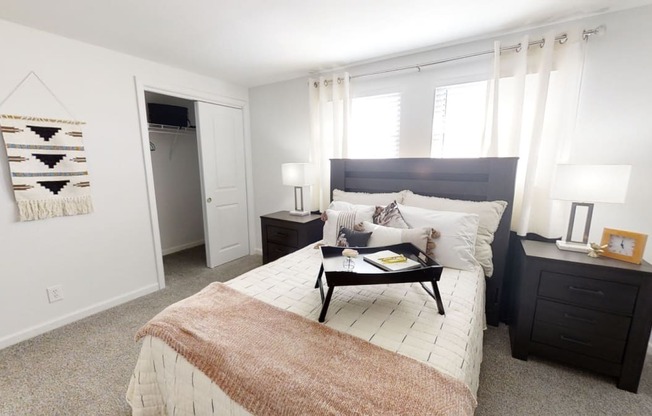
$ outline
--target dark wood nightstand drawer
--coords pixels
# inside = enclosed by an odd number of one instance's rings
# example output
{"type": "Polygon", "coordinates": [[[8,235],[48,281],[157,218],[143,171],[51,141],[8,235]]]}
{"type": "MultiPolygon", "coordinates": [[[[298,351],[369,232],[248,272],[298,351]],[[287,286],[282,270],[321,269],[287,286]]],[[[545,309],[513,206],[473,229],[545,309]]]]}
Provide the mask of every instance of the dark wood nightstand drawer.
{"type": "Polygon", "coordinates": [[[538,321],[535,320],[532,333],[532,341],[548,345],[602,359],[616,363],[622,362],[623,353],[626,341],[602,337],[586,332],[564,328],[538,321]]]}
{"type": "Polygon", "coordinates": [[[536,314],[534,320],[541,321],[557,326],[573,330],[574,329],[587,332],[598,336],[616,339],[617,340],[625,340],[628,336],[631,320],[631,318],[592,310],[546,300],[540,299],[537,302],[536,314]]]}
{"type": "Polygon", "coordinates": [[[577,305],[626,314],[632,314],[638,290],[637,287],[624,284],[551,272],[542,271],[538,291],[539,296],[557,299],[577,305]]]}
{"type": "Polygon", "coordinates": [[[297,250],[295,248],[268,242],[267,245],[268,261],[273,261],[297,250]]]}
{"type": "Polygon", "coordinates": [[[581,253],[559,250],[555,244],[535,241],[523,240],[517,243],[514,265],[514,292],[517,296],[513,308],[514,321],[510,325],[510,340],[513,357],[526,360],[530,353],[617,377],[617,387],[633,392],[637,391],[641,377],[652,326],[652,269],[652,265],[644,261],[639,265],[603,258],[593,258],[581,253]]]}
{"type": "Polygon", "coordinates": [[[261,216],[261,231],[263,255],[263,263],[265,264],[277,259],[282,256],[291,253],[312,243],[321,239],[322,235],[323,224],[318,213],[305,216],[296,216],[292,215],[287,211],[281,211],[261,216]]]}
{"type": "Polygon", "coordinates": [[[267,228],[267,237],[268,241],[271,241],[285,245],[295,248],[297,248],[298,242],[298,235],[296,230],[268,225],[267,228]]]}

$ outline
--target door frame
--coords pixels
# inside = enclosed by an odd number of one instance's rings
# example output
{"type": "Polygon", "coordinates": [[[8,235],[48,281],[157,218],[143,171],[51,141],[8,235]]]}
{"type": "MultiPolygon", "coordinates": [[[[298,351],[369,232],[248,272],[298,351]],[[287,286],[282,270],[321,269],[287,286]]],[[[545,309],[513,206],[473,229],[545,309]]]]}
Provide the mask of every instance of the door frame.
{"type": "MultiPolygon", "coordinates": [[[[159,289],[165,288],[165,277],[162,256],[163,258],[155,193],[153,171],[150,153],[148,127],[145,92],[157,93],[193,101],[200,101],[212,104],[241,109],[243,113],[243,120],[247,206],[247,214],[249,249],[249,254],[255,253],[255,221],[253,201],[253,180],[249,106],[247,101],[230,97],[199,91],[177,86],[165,85],[158,82],[149,82],[138,77],[134,77],[138,110],[138,116],[140,127],[142,157],[145,170],[146,188],[149,212],[151,233],[154,251],[155,265],[159,289]]],[[[206,229],[205,220],[203,229],[206,229]]]]}

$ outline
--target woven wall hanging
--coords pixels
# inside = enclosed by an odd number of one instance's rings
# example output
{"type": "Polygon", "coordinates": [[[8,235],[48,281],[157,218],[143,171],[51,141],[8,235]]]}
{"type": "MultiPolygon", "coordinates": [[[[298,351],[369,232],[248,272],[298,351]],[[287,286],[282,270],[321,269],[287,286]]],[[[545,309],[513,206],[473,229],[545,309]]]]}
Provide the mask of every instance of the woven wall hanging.
{"type": "MultiPolygon", "coordinates": [[[[18,115],[0,114],[0,127],[6,148],[12,183],[21,221],[25,221],[72,215],[87,214],[93,211],[90,190],[90,183],[81,127],[84,123],[79,121],[75,121],[18,115]]],[[[35,76],[51,94],[52,93],[35,73],[31,72],[10,95],[31,75],[35,76]]]]}

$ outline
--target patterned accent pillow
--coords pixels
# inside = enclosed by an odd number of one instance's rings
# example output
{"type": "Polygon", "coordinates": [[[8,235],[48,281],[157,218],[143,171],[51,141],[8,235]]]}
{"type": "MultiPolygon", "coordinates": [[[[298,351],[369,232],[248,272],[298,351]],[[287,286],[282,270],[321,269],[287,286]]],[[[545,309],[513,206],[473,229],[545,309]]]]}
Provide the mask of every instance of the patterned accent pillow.
{"type": "Polygon", "coordinates": [[[371,221],[374,210],[373,205],[359,209],[350,211],[337,211],[329,209],[326,210],[326,221],[323,230],[323,239],[326,244],[332,246],[336,246],[336,242],[339,235],[339,230],[343,227],[359,231],[363,229],[355,227],[359,225],[364,221],[371,221]]]}
{"type": "Polygon", "coordinates": [[[398,203],[395,201],[384,207],[380,206],[375,206],[375,211],[373,215],[373,223],[376,224],[388,227],[404,229],[410,228],[408,224],[405,221],[398,207],[398,203]]]}
{"type": "Polygon", "coordinates": [[[366,247],[371,236],[373,232],[366,232],[358,231],[345,227],[341,227],[339,233],[336,243],[337,247],[366,247]]]}

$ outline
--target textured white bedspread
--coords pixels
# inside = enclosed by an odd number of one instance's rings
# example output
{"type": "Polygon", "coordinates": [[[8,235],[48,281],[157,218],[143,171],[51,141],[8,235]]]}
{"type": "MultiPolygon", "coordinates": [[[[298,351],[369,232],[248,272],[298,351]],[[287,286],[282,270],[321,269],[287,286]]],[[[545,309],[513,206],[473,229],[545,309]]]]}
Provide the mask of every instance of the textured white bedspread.
{"type": "MultiPolygon", "coordinates": [[[[441,371],[463,381],[475,396],[477,392],[482,354],[482,339],[484,326],[485,280],[480,267],[473,273],[444,268],[439,286],[446,312],[446,316],[438,315],[435,301],[427,295],[418,283],[385,285],[336,287],[326,317],[325,325],[356,336],[382,347],[427,363],[441,371]]],[[[241,407],[232,401],[209,379],[161,341],[151,337],[146,337],[127,393],[127,399],[132,406],[134,415],[158,415],[249,414],[241,407]]],[[[316,321],[321,310],[320,290],[314,288],[321,261],[320,251],[311,245],[285,257],[244,274],[228,282],[229,286],[266,302],[316,321]]]]}

